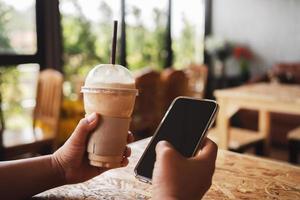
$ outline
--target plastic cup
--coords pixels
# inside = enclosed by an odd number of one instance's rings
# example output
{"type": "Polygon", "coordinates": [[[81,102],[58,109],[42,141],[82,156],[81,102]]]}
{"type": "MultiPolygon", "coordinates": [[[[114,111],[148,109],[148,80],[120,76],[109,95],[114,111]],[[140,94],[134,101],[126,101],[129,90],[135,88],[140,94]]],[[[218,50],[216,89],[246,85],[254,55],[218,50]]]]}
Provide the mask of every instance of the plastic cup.
{"type": "Polygon", "coordinates": [[[80,89],[83,94],[84,104],[84,108],[87,115],[95,112],[101,115],[97,128],[92,132],[88,142],[88,146],[87,150],[89,155],[90,164],[94,166],[101,167],[112,168],[119,167],[123,158],[123,154],[126,147],[129,127],[136,97],[138,92],[135,88],[135,80],[128,69],[120,65],[103,64],[95,67],[91,70],[86,78],[85,85],[80,89]]]}

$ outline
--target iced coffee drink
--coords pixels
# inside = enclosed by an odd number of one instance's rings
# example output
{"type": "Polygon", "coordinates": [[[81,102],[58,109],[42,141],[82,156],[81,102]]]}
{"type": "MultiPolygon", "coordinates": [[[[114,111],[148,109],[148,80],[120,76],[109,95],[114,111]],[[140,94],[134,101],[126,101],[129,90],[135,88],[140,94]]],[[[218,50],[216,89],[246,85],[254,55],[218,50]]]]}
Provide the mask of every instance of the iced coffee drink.
{"type": "Polygon", "coordinates": [[[128,69],[120,65],[108,64],[103,64],[95,67],[89,72],[85,80],[85,84],[82,88],[85,112],[88,115],[94,112],[98,113],[101,115],[98,126],[91,135],[88,144],[88,155],[91,165],[99,167],[114,168],[119,167],[123,158],[123,154],[126,147],[129,126],[137,92],[135,85],[135,81],[128,69]]]}

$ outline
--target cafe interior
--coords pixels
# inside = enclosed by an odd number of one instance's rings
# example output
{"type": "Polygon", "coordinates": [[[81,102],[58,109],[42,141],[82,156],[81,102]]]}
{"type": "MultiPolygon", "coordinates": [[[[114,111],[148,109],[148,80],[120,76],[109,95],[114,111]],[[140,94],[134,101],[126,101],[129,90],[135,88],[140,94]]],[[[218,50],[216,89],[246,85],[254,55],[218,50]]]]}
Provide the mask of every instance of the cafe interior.
{"type": "Polygon", "coordinates": [[[52,199],[85,199],[88,195],[92,199],[151,199],[151,185],[140,182],[134,176],[134,168],[150,140],[155,133],[173,100],[179,96],[217,101],[219,109],[214,122],[206,135],[218,145],[218,153],[212,185],[203,199],[300,199],[300,31],[300,0],[191,0],[187,1],[175,0],[153,0],[149,1],[129,0],[96,0],[92,1],[76,0],[0,0],[0,160],[4,161],[34,157],[53,153],[67,141],[80,120],[85,117],[83,86],[88,73],[95,65],[111,63],[114,20],[118,19],[115,62],[129,69],[134,79],[138,92],[131,117],[130,130],[136,140],[131,144],[132,154],[127,167],[108,171],[103,175],[78,185],[64,186],[38,194],[39,198],[52,199]]]}

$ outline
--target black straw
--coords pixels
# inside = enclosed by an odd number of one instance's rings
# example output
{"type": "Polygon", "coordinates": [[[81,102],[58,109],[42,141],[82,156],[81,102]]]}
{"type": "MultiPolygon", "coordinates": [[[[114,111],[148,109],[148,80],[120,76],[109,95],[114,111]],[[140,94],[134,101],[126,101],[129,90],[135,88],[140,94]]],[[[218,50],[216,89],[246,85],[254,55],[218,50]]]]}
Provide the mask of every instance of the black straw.
{"type": "Polygon", "coordinates": [[[114,20],[114,24],[113,35],[112,45],[111,54],[111,64],[115,65],[113,64],[115,64],[116,51],[117,35],[118,21],[116,20],[114,20]]]}

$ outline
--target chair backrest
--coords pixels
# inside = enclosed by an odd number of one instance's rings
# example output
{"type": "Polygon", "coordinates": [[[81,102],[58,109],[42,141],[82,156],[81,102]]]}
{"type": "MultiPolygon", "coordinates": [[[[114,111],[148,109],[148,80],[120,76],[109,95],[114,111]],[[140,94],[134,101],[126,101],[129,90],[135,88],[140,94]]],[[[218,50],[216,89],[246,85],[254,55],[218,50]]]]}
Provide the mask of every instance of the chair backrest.
{"type": "Polygon", "coordinates": [[[55,70],[51,69],[47,69],[40,72],[39,77],[37,90],[36,105],[34,110],[33,123],[34,129],[37,124],[41,125],[44,131],[51,135],[51,137],[55,138],[57,134],[58,123],[59,119],[61,104],[62,99],[62,95],[63,75],[59,72],[55,70]]]}
{"type": "Polygon", "coordinates": [[[185,73],[181,70],[177,70],[170,68],[163,70],[161,74],[161,80],[164,88],[163,89],[163,110],[165,111],[176,97],[180,96],[184,96],[188,95],[188,78],[185,73]]]}
{"type": "Polygon", "coordinates": [[[136,86],[139,91],[139,95],[137,96],[135,105],[133,113],[133,119],[131,125],[131,131],[142,131],[146,129],[152,131],[156,127],[160,120],[162,112],[161,105],[161,86],[160,73],[151,69],[144,70],[139,73],[135,75],[136,86]]]}
{"type": "Polygon", "coordinates": [[[279,82],[283,83],[292,84],[300,84],[300,64],[299,62],[297,63],[282,63],[276,64],[271,68],[271,72],[269,73],[273,74],[271,75],[277,78],[279,82]]]}
{"type": "Polygon", "coordinates": [[[85,79],[82,77],[78,75],[74,75],[71,77],[71,81],[73,85],[74,83],[75,94],[77,95],[77,99],[80,101],[83,101],[83,93],[81,91],[81,87],[84,86],[85,79]]]}
{"type": "Polygon", "coordinates": [[[200,98],[204,98],[207,82],[208,73],[208,69],[206,65],[189,65],[184,71],[186,74],[188,78],[188,90],[189,88],[188,95],[190,96],[200,98]]]}

